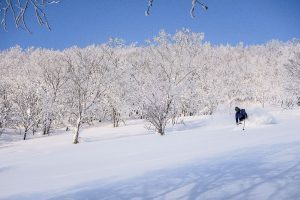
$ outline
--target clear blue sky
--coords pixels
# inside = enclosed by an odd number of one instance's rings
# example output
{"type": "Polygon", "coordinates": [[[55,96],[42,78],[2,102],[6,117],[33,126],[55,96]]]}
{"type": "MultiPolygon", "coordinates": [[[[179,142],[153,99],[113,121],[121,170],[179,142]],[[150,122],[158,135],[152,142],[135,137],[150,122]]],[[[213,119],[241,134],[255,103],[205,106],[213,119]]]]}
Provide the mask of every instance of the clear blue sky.
{"type": "Polygon", "coordinates": [[[60,4],[47,7],[47,12],[50,23],[53,30],[49,31],[44,27],[39,27],[32,11],[27,16],[28,25],[34,34],[29,34],[22,30],[16,30],[12,25],[11,19],[8,32],[0,29],[0,49],[5,49],[17,45],[26,48],[31,46],[58,49],[63,49],[75,45],[82,47],[92,44],[97,44],[106,42],[111,37],[116,37],[121,38],[129,43],[137,41],[140,45],[147,39],[151,38],[158,33],[160,29],[165,29],[168,33],[173,33],[177,30],[183,28],[188,28],[195,32],[205,32],[205,40],[215,44],[230,44],[234,45],[241,41],[245,44],[261,44],[273,39],[278,39],[282,41],[286,41],[293,38],[300,39],[300,0],[203,0],[209,7],[208,11],[205,11],[198,6],[196,10],[196,19],[191,19],[189,12],[191,5],[191,0],[154,0],[154,4],[151,10],[151,15],[147,17],[144,15],[147,5],[147,0],[61,0],[60,4]]]}

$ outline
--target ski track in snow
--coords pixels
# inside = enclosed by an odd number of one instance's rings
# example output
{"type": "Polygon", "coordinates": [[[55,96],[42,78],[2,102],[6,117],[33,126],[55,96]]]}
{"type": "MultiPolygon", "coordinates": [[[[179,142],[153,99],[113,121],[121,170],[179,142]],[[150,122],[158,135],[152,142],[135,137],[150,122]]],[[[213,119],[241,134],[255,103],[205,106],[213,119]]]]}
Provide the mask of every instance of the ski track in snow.
{"type": "Polygon", "coordinates": [[[208,117],[203,116],[186,118],[184,124],[167,127],[167,136],[161,137],[144,128],[144,122],[140,120],[129,122],[127,126],[114,129],[108,126],[84,129],[81,134],[80,144],[76,145],[71,144],[72,134],[68,133],[23,141],[18,141],[5,135],[0,137],[0,200],[20,200],[43,199],[51,200],[112,199],[231,199],[279,200],[284,199],[300,200],[300,110],[288,111],[272,110],[272,114],[276,119],[276,124],[263,125],[251,124],[243,132],[241,126],[235,127],[233,117],[225,114],[208,117]]]}

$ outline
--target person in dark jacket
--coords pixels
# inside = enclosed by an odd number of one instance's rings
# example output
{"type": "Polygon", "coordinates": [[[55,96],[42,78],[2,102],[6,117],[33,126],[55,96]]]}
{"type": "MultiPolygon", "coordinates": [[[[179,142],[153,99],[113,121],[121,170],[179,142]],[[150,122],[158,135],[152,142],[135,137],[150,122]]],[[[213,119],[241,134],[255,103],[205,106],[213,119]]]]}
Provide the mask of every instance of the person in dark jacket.
{"type": "Polygon", "coordinates": [[[237,107],[235,107],[236,115],[235,113],[236,122],[237,126],[239,123],[240,125],[242,121],[248,118],[248,116],[245,110],[246,109],[241,109],[237,107]]]}

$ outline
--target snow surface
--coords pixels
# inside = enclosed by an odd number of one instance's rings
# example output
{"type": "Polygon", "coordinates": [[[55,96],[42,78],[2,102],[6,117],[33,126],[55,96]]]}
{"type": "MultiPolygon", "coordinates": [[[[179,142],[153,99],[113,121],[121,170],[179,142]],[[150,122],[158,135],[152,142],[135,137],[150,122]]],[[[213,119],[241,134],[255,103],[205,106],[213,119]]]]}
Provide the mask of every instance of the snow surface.
{"type": "Polygon", "coordinates": [[[145,123],[141,120],[128,121],[126,126],[114,128],[107,124],[85,129],[80,133],[80,144],[72,144],[73,135],[69,132],[46,137],[32,138],[26,141],[21,141],[22,136],[14,133],[3,134],[0,138],[0,199],[14,200],[49,199],[54,200],[69,199],[182,199],[279,199],[300,200],[300,110],[258,109],[249,110],[250,119],[246,123],[246,130],[242,132],[242,126],[236,126],[233,114],[224,113],[211,116],[201,116],[184,118],[183,123],[168,127],[166,136],[160,136],[145,128],[145,123]]]}
{"type": "Polygon", "coordinates": [[[263,125],[272,124],[276,124],[277,122],[274,116],[273,116],[265,110],[261,108],[257,107],[255,107],[253,108],[247,109],[248,115],[248,119],[250,123],[250,124],[263,125]]]}

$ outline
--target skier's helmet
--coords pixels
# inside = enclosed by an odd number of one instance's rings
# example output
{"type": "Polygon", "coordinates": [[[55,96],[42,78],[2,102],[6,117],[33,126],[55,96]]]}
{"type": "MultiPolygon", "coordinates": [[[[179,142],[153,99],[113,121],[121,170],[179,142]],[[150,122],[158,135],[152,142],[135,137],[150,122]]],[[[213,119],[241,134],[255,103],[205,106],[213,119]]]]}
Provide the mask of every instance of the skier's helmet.
{"type": "Polygon", "coordinates": [[[240,109],[237,107],[235,107],[235,111],[238,112],[240,109]]]}

